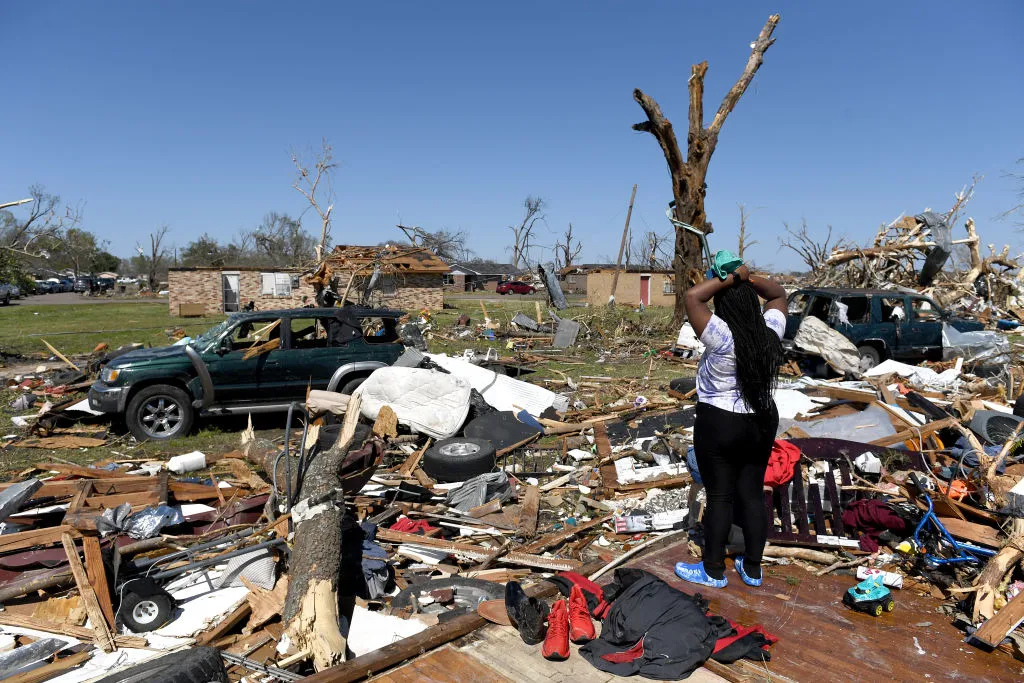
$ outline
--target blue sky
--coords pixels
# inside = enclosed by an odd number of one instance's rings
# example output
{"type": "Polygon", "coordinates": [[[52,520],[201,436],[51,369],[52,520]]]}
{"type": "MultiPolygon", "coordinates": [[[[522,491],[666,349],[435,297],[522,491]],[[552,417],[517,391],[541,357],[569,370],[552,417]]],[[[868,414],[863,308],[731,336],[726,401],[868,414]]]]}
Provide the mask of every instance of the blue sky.
{"type": "Polygon", "coordinates": [[[639,184],[633,231],[667,230],[664,208],[671,194],[665,162],[653,138],[629,128],[644,116],[630,94],[638,86],[657,99],[679,132],[685,131],[689,68],[694,61],[709,61],[705,110],[711,115],[749,56],[749,45],[772,11],[783,15],[764,65],[725,126],[709,171],[708,215],[716,226],[712,247],[734,249],[739,201],[756,210],[749,222],[758,263],[791,268],[797,260],[777,247],[783,220],[797,225],[803,215],[816,235],[831,223],[839,234],[867,243],[880,222],[929,207],[946,210],[954,193],[976,173],[985,175],[970,209],[985,242],[1024,244],[1013,224],[992,219],[1015,202],[1015,184],[1002,176],[1024,153],[1021,39],[1024,5],[1014,0],[985,2],[727,3],[667,2],[447,2],[330,3],[310,2],[47,2],[7,0],[0,7],[3,94],[0,198],[20,198],[36,182],[72,202],[85,202],[86,225],[124,256],[155,227],[167,223],[178,247],[205,232],[226,240],[270,211],[301,213],[305,202],[291,187],[293,172],[289,152],[331,141],[338,161],[334,239],[344,243],[373,243],[399,236],[394,223],[467,230],[472,248],[481,256],[507,259],[508,225],[518,220],[525,195],[541,195],[549,204],[539,242],[551,245],[570,220],[583,238],[585,260],[615,255],[632,183],[639,184]]]}

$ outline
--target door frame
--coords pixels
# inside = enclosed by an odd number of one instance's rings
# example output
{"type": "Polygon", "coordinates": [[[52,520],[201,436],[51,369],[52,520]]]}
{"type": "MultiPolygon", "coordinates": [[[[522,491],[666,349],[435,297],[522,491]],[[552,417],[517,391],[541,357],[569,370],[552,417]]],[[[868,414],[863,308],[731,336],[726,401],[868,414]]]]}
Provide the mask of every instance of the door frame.
{"type": "Polygon", "coordinates": [[[640,274],[640,287],[639,291],[640,299],[640,303],[646,307],[650,307],[650,285],[652,277],[650,274],[640,274]]]}
{"type": "Polygon", "coordinates": [[[237,312],[241,311],[240,278],[240,271],[221,271],[221,296],[222,300],[221,305],[222,312],[226,313],[237,312]],[[227,290],[225,286],[227,281],[231,277],[235,278],[236,287],[234,291],[237,295],[237,299],[232,310],[228,310],[229,305],[226,299],[225,294],[227,290]]]}

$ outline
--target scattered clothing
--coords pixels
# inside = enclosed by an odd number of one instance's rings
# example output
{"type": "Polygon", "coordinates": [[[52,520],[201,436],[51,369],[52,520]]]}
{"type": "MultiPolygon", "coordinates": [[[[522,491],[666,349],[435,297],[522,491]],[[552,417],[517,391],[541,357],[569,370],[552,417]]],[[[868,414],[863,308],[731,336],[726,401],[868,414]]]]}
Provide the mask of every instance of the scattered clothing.
{"type": "Polygon", "coordinates": [[[773,487],[785,485],[793,478],[795,466],[801,458],[801,452],[798,447],[786,440],[775,440],[773,444],[764,478],[764,484],[773,487]]]}
{"type": "MultiPolygon", "coordinates": [[[[712,657],[715,661],[726,664],[730,664],[741,659],[750,659],[754,661],[770,661],[769,647],[779,641],[778,637],[768,632],[759,624],[747,627],[742,626],[726,619],[735,634],[720,638],[716,643],[712,657]]],[[[717,620],[724,617],[712,617],[717,620]]]]}
{"type": "Polygon", "coordinates": [[[879,538],[883,532],[890,531],[899,534],[908,531],[909,527],[904,519],[895,513],[888,503],[875,499],[853,501],[842,514],[842,521],[845,526],[862,532],[859,543],[861,549],[872,554],[879,549],[879,538]]]}
{"type": "Polygon", "coordinates": [[[581,647],[579,652],[599,670],[620,676],[640,675],[657,680],[675,680],[687,677],[710,657],[719,638],[731,634],[728,623],[718,623],[707,616],[707,604],[699,595],[691,596],[672,587],[651,574],[638,569],[620,568],[615,571],[614,601],[601,630],[601,636],[581,647]]]}
{"type": "Polygon", "coordinates": [[[438,527],[431,526],[426,520],[413,520],[407,517],[403,516],[390,526],[390,530],[414,534],[429,535],[433,532],[437,531],[438,527]]]}
{"type": "Polygon", "coordinates": [[[590,613],[594,618],[604,619],[611,605],[606,601],[603,588],[586,577],[575,572],[561,572],[557,575],[546,579],[556,585],[563,596],[569,597],[574,587],[579,586],[587,602],[590,613]]]}
{"type": "Polygon", "coordinates": [[[369,522],[362,522],[360,526],[365,535],[361,549],[361,568],[366,591],[357,593],[361,597],[370,600],[377,599],[386,594],[394,587],[393,571],[390,565],[388,552],[375,542],[377,526],[369,522]]]}

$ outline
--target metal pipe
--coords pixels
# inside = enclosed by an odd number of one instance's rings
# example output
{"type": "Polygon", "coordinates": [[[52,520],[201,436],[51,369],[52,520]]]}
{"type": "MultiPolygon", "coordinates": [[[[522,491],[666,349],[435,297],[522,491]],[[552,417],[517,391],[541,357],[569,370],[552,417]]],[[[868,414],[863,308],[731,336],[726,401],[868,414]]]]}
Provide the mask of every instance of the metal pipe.
{"type": "Polygon", "coordinates": [[[136,569],[145,569],[159,563],[214,547],[245,538],[253,534],[256,529],[254,527],[246,530],[242,530],[226,536],[181,550],[170,553],[153,558],[144,558],[132,561],[132,567],[136,569]]]}
{"type": "Polygon", "coordinates": [[[302,680],[305,676],[276,667],[269,665],[241,656],[228,653],[222,651],[221,655],[224,660],[234,665],[238,665],[250,670],[265,674],[290,683],[302,680]]]}
{"type": "Polygon", "coordinates": [[[227,559],[277,545],[285,545],[286,539],[275,539],[269,541],[226,553],[213,558],[192,562],[185,566],[156,573],[148,576],[154,580],[160,580],[177,576],[193,570],[215,565],[223,563],[227,559]]]}

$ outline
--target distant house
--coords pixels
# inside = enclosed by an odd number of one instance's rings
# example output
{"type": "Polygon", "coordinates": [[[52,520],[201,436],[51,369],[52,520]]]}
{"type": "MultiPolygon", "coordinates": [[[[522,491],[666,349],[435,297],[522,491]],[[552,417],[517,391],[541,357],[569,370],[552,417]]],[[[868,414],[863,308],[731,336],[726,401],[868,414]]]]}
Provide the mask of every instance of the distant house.
{"type": "MultiPolygon", "coordinates": [[[[631,266],[620,271],[614,298],[617,303],[635,306],[641,303],[645,306],[673,306],[675,301],[674,275],[672,271],[667,269],[653,269],[631,266]]],[[[614,265],[594,268],[586,273],[586,290],[588,304],[597,305],[608,303],[616,270],[614,265]]]]}
{"type": "MultiPolygon", "coordinates": [[[[298,268],[250,267],[212,267],[170,268],[168,277],[170,315],[213,315],[238,311],[251,302],[257,311],[300,307],[315,302],[315,290],[305,277],[309,272],[298,268]]],[[[443,261],[429,251],[404,247],[337,246],[328,258],[340,295],[346,291],[350,279],[355,278],[353,293],[361,290],[371,278],[376,267],[378,275],[370,296],[370,303],[414,311],[422,309],[439,310],[443,307],[443,281],[450,269],[443,261]]]]}
{"type": "Polygon", "coordinates": [[[587,294],[587,285],[588,273],[595,270],[606,269],[615,269],[615,264],[576,264],[564,267],[559,270],[559,278],[563,292],[568,295],[583,295],[587,294]]]}
{"type": "Polygon", "coordinates": [[[470,291],[485,290],[494,291],[499,283],[508,280],[513,280],[523,275],[523,271],[510,264],[503,264],[490,261],[474,261],[462,263],[451,263],[451,271],[445,282],[446,287],[454,291],[470,291]]]}

